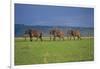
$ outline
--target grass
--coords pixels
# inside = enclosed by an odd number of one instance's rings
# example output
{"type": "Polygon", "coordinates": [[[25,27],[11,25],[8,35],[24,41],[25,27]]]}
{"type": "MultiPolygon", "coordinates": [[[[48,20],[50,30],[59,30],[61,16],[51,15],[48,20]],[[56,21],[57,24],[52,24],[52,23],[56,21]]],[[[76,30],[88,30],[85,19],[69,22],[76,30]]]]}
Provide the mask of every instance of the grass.
{"type": "Polygon", "coordinates": [[[94,60],[94,39],[92,38],[84,38],[81,40],[69,40],[59,41],[61,40],[53,41],[49,41],[48,38],[44,38],[45,40],[41,42],[42,41],[35,41],[35,40],[31,42],[28,40],[25,41],[24,39],[20,38],[15,38],[15,65],[22,65],[35,64],[39,64],[54,63],[70,62],[81,61],[90,61],[94,60]]]}

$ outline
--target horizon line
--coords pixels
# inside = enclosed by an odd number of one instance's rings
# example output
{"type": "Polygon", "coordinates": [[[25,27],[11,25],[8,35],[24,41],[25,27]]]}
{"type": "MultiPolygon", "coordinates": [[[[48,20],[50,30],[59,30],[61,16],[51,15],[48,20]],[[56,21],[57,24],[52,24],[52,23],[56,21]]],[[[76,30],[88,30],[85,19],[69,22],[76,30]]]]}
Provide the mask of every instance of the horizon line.
{"type": "MultiPolygon", "coordinates": [[[[72,26],[68,25],[70,26],[60,25],[53,25],[55,26],[51,25],[35,25],[23,24],[19,24],[21,25],[34,26],[47,26],[52,27],[50,26],[54,27],[58,27],[56,26],[60,27],[58,26],[63,27],[82,27],[89,28],[87,27],[91,28],[94,28],[94,26],[72,26]]],[[[20,23],[16,23],[14,24],[18,24],[20,23]]]]}

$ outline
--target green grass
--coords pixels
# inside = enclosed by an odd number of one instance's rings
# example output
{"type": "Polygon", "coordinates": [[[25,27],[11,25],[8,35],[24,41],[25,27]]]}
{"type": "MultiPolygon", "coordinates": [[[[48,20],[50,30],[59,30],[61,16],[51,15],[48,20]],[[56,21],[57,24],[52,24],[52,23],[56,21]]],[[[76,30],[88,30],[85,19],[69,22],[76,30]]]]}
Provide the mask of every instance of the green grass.
{"type": "Polygon", "coordinates": [[[70,62],[81,61],[90,61],[94,60],[94,39],[92,38],[85,38],[81,40],[72,40],[58,41],[60,40],[54,41],[49,41],[46,37],[45,39],[44,37],[45,41],[35,41],[35,40],[31,42],[28,40],[25,41],[24,39],[20,38],[16,38],[15,41],[15,65],[21,65],[36,64],[54,63],[70,62]]]}

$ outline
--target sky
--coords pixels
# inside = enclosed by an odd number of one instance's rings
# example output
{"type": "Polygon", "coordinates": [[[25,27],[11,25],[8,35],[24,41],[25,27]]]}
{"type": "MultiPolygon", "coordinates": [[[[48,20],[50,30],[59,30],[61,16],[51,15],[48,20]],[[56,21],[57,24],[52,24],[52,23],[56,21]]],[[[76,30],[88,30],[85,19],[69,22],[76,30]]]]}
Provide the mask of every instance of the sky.
{"type": "Polygon", "coordinates": [[[81,27],[94,27],[94,9],[92,8],[74,7],[62,6],[57,6],[43,5],[23,4],[17,4],[16,2],[15,7],[15,15],[14,13],[15,17],[15,24],[20,24],[31,25],[36,26],[34,25],[47,26],[66,26],[81,27]]]}

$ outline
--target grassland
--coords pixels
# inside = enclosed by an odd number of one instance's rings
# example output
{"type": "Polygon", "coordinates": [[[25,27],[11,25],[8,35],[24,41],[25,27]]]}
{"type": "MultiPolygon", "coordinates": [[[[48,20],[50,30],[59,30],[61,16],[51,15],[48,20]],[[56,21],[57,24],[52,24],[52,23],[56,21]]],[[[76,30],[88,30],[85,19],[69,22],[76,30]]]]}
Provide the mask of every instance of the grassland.
{"type": "Polygon", "coordinates": [[[39,64],[54,63],[72,62],[81,61],[92,61],[94,58],[94,39],[92,38],[84,38],[81,40],[69,40],[67,39],[63,41],[58,40],[56,41],[49,41],[49,39],[48,38],[44,38],[45,40],[41,42],[42,41],[35,41],[35,40],[31,42],[28,40],[25,41],[23,38],[15,38],[15,48],[14,46],[15,50],[15,65],[22,65],[35,64],[39,64]]]}

